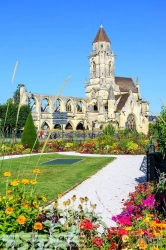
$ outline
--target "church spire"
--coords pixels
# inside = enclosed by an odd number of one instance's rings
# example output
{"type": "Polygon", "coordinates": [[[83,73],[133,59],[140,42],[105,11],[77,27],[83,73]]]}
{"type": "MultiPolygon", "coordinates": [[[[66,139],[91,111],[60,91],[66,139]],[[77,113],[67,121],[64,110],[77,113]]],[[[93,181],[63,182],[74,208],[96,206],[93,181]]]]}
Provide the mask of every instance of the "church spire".
{"type": "Polygon", "coordinates": [[[111,43],[102,25],[103,24],[101,24],[97,34],[93,42],[93,43],[100,42],[107,42],[111,43]]]}

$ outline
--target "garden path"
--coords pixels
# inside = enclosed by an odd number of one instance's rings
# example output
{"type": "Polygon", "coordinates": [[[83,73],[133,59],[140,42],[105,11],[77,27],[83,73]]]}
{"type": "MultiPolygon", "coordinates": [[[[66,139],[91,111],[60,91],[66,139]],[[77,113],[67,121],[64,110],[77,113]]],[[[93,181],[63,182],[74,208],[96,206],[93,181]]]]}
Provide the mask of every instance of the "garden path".
{"type": "MultiPolygon", "coordinates": [[[[105,167],[100,170],[94,175],[88,179],[83,182],[72,190],[67,193],[62,197],[62,201],[69,199],[75,194],[78,198],[87,196],[92,203],[97,205],[96,211],[101,213],[104,222],[109,226],[116,226],[116,223],[110,218],[114,215],[119,214],[122,210],[123,205],[122,203],[122,199],[127,199],[129,193],[134,191],[137,184],[146,181],[146,155],[121,155],[113,156],[109,155],[117,158],[105,167]]],[[[106,157],[106,155],[91,155],[83,154],[72,152],[62,152],[58,154],[68,155],[83,156],[98,157],[106,157]]],[[[76,208],[80,202],[77,198],[76,208]]]]}

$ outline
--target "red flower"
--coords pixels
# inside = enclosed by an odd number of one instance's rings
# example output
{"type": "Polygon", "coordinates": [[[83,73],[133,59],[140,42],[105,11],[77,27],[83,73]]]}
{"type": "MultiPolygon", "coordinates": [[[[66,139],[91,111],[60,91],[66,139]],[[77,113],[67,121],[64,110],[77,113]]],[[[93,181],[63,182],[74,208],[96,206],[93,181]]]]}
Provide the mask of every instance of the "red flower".
{"type": "Polygon", "coordinates": [[[93,225],[92,222],[87,219],[84,219],[80,224],[80,229],[83,229],[88,230],[93,229],[93,225]]]}
{"type": "Polygon", "coordinates": [[[92,243],[97,245],[99,249],[100,248],[104,245],[104,240],[103,239],[99,237],[95,237],[92,241],[92,243]]]}
{"type": "Polygon", "coordinates": [[[119,228],[117,232],[119,233],[117,234],[124,235],[128,235],[128,231],[123,228],[119,228]]]}

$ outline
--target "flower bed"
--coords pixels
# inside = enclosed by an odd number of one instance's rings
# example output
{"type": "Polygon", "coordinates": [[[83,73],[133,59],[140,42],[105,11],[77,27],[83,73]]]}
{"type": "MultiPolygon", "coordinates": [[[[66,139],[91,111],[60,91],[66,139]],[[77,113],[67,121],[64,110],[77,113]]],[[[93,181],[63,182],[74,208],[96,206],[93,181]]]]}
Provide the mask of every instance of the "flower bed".
{"type": "Polygon", "coordinates": [[[54,140],[48,141],[45,146],[45,141],[41,142],[40,141],[40,145],[39,149],[31,149],[27,148],[23,145],[20,143],[11,144],[9,143],[2,144],[0,148],[0,155],[8,155],[27,154],[32,152],[34,153],[38,153],[42,152],[44,146],[44,152],[48,153],[49,152],[55,152],[74,151],[82,153],[99,154],[116,154],[114,155],[123,154],[130,154],[134,155],[141,154],[145,154],[146,145],[148,144],[149,140],[150,139],[146,136],[141,134],[142,135],[130,136],[125,136],[115,137],[117,138],[110,136],[103,136],[93,139],[89,139],[85,141],[76,141],[54,140]]]}
{"type": "Polygon", "coordinates": [[[106,249],[113,250],[128,249],[153,250],[166,249],[166,222],[165,218],[166,204],[166,179],[163,173],[160,176],[159,181],[139,184],[135,189],[135,192],[130,193],[128,199],[123,201],[124,209],[120,214],[111,218],[117,223],[117,227],[113,227],[107,228],[100,215],[95,212],[96,204],[92,204],[87,197],[80,197],[79,201],[78,210],[75,207],[77,197],[75,195],[66,201],[62,202],[60,194],[58,200],[53,202],[50,206],[46,207],[46,198],[42,196],[35,196],[35,186],[37,183],[37,176],[41,173],[40,169],[34,169],[32,175],[32,179],[13,180],[11,171],[2,173],[6,179],[6,193],[0,196],[0,247],[7,249],[74,249],[106,249]]]}

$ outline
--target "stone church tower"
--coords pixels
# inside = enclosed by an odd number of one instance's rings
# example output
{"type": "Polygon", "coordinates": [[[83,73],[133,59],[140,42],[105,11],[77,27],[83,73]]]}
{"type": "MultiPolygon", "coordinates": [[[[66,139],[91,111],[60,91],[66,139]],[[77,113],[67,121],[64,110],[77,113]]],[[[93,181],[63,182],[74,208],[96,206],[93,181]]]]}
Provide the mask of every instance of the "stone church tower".
{"type": "Polygon", "coordinates": [[[32,110],[32,116],[36,126],[39,130],[45,126],[49,129],[57,128],[58,124],[54,126],[52,122],[52,113],[56,111],[67,112],[68,120],[67,124],[62,126],[67,130],[80,130],[84,127],[91,130],[92,128],[98,130],[109,124],[113,125],[118,129],[123,129],[127,127],[135,129],[139,132],[148,133],[148,102],[140,98],[140,89],[138,77],[135,84],[131,78],[115,76],[114,65],[115,56],[111,49],[111,43],[104,29],[101,25],[95,38],[92,44],[93,48],[89,56],[90,70],[90,78],[89,82],[86,82],[85,91],[86,89],[85,98],[66,96],[60,96],[56,99],[54,95],[27,93],[24,87],[20,89],[21,103],[26,104],[31,100],[33,101],[32,110]]]}
{"type": "Polygon", "coordinates": [[[131,128],[136,129],[140,132],[148,133],[148,103],[141,99],[140,98],[140,94],[138,78],[135,85],[131,78],[121,77],[116,77],[114,73],[114,62],[115,56],[111,48],[111,43],[104,29],[101,25],[97,34],[92,44],[93,48],[91,52],[89,57],[90,63],[90,81],[86,83],[87,114],[90,122],[95,120],[96,128],[100,128],[109,123],[113,124],[117,129],[120,128],[130,127],[131,128]]]}

